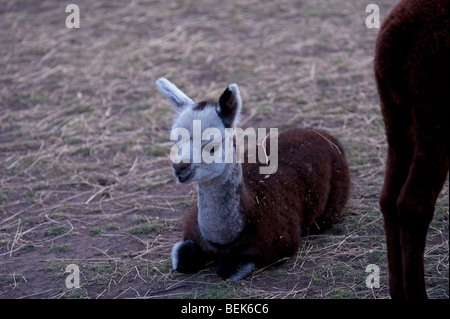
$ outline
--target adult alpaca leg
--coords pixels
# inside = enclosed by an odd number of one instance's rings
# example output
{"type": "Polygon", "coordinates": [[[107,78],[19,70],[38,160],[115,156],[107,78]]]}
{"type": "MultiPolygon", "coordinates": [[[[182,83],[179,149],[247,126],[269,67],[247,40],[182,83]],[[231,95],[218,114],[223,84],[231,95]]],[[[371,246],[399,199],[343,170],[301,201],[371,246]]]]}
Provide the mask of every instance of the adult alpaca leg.
{"type": "Polygon", "coordinates": [[[389,287],[392,298],[405,298],[403,287],[403,271],[402,252],[400,238],[400,231],[398,218],[397,201],[403,186],[406,181],[408,176],[413,155],[413,142],[409,127],[411,123],[411,118],[410,113],[405,111],[405,107],[397,104],[388,95],[388,90],[384,90],[381,84],[380,94],[382,103],[382,110],[386,125],[386,132],[388,143],[387,157],[384,184],[380,196],[380,205],[384,220],[384,225],[386,237],[389,272],[389,287]]]}
{"type": "MultiPolygon", "coordinates": [[[[425,94],[415,96],[410,100],[416,103],[395,103],[395,99],[391,98],[381,79],[377,76],[382,110],[386,128],[386,133],[388,144],[388,155],[387,159],[384,185],[380,197],[380,206],[384,218],[389,266],[389,285],[392,298],[426,298],[423,259],[427,230],[433,215],[436,200],[445,181],[449,167],[448,160],[448,153],[449,145],[447,128],[443,119],[448,119],[448,111],[436,111],[440,109],[436,101],[443,101],[449,98],[441,95],[446,93],[429,90],[432,97],[425,94]]],[[[399,101],[409,101],[405,98],[399,101]]]]}
{"type": "Polygon", "coordinates": [[[427,233],[429,225],[433,217],[436,200],[442,187],[445,182],[448,167],[439,167],[435,165],[436,158],[415,155],[408,180],[404,186],[398,199],[398,220],[400,231],[400,240],[402,252],[404,292],[406,298],[427,298],[424,279],[424,261],[423,259],[427,233]]]}
{"type": "Polygon", "coordinates": [[[427,298],[424,279],[424,263],[423,258],[426,241],[427,230],[434,214],[436,200],[445,182],[449,168],[448,104],[444,103],[449,101],[449,93],[435,91],[430,88],[427,93],[414,96],[414,102],[413,116],[415,127],[415,146],[414,155],[408,177],[403,187],[397,202],[400,231],[400,239],[402,247],[404,290],[406,298],[427,298]]]}

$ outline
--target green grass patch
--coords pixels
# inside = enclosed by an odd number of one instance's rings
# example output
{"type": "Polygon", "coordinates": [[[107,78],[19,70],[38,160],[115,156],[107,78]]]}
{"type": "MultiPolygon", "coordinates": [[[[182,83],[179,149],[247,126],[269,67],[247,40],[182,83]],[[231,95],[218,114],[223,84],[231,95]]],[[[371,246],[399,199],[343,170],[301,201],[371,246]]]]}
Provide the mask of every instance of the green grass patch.
{"type": "Polygon", "coordinates": [[[52,253],[65,253],[69,251],[70,251],[70,244],[64,243],[66,244],[57,245],[51,248],[50,251],[52,253]]]}
{"type": "Polygon", "coordinates": [[[69,230],[69,228],[64,226],[58,226],[56,227],[55,227],[45,230],[43,234],[44,237],[54,237],[62,235],[68,232],[69,230]]]}
{"type": "Polygon", "coordinates": [[[156,219],[141,223],[139,223],[131,227],[124,231],[127,233],[138,236],[141,235],[146,235],[154,233],[161,233],[165,231],[169,230],[173,222],[168,220],[162,219],[156,219]]]}

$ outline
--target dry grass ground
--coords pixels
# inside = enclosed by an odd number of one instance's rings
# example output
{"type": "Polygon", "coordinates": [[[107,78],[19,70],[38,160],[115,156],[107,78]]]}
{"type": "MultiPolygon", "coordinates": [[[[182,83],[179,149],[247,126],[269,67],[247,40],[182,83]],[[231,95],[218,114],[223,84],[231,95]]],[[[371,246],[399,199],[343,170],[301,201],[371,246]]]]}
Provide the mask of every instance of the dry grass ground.
{"type": "MultiPolygon", "coordinates": [[[[0,1],[0,224],[0,298],[388,298],[386,250],[378,197],[382,183],[386,146],[372,68],[374,45],[378,30],[365,28],[365,1],[324,0],[304,1],[277,0],[265,1],[133,1],[127,2],[77,0],[81,13],[81,29],[65,28],[65,2],[53,0],[39,1],[0,1]],[[174,182],[169,156],[169,129],[175,113],[154,86],[155,80],[161,76],[168,77],[194,98],[215,97],[232,81],[240,85],[244,102],[243,126],[288,128],[295,126],[327,130],[341,140],[348,156],[352,178],[351,199],[339,224],[326,234],[304,238],[298,253],[239,282],[225,282],[216,276],[212,265],[193,275],[175,273],[170,266],[170,248],[180,238],[183,217],[196,198],[196,185],[179,185],[174,182]],[[68,289],[65,285],[67,264],[77,264],[81,270],[80,289],[68,289]],[[369,263],[380,266],[380,288],[368,289],[365,283],[369,263]]],[[[449,190],[448,180],[439,200],[429,233],[425,258],[427,287],[430,298],[449,298],[448,245],[449,190]]],[[[378,0],[382,20],[395,4],[388,0],[378,0]]]]}

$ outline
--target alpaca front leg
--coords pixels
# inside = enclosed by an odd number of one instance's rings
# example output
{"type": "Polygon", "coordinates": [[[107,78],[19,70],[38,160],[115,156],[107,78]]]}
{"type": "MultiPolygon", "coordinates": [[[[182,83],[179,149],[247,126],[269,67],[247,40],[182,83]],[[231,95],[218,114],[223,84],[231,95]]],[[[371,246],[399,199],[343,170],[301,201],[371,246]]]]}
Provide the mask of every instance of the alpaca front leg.
{"type": "MultiPolygon", "coordinates": [[[[400,228],[398,218],[398,210],[397,205],[398,197],[407,178],[410,169],[412,154],[405,149],[401,149],[401,144],[406,145],[408,141],[399,141],[395,144],[391,141],[395,146],[388,146],[387,162],[384,183],[379,200],[381,211],[383,215],[387,249],[389,276],[389,287],[391,298],[396,299],[404,299],[405,295],[403,281],[403,265],[402,248],[400,240],[400,228]]],[[[407,136],[399,133],[400,137],[407,136]]]]}
{"type": "Polygon", "coordinates": [[[183,273],[193,273],[198,271],[207,261],[207,256],[202,250],[199,245],[192,240],[188,240],[184,241],[178,242],[172,247],[171,255],[173,269],[183,273]]]}
{"type": "MultiPolygon", "coordinates": [[[[447,175],[448,167],[436,165],[436,163],[445,163],[445,158],[449,156],[443,153],[432,156],[424,156],[418,152],[414,158],[410,175],[402,190],[397,202],[399,214],[400,238],[402,246],[403,262],[403,272],[405,297],[409,299],[423,299],[427,298],[424,276],[424,253],[428,228],[433,217],[437,198],[445,182],[447,175]]],[[[426,151],[422,154],[432,154],[432,151],[426,151]]],[[[422,146],[422,150],[427,146],[422,146]]],[[[434,145],[438,145],[437,141],[434,145]]]]}
{"type": "Polygon", "coordinates": [[[255,263],[241,256],[236,256],[231,254],[227,254],[220,257],[217,264],[216,269],[216,273],[221,277],[226,280],[230,280],[235,281],[240,280],[245,278],[253,272],[256,267],[255,263]]]}

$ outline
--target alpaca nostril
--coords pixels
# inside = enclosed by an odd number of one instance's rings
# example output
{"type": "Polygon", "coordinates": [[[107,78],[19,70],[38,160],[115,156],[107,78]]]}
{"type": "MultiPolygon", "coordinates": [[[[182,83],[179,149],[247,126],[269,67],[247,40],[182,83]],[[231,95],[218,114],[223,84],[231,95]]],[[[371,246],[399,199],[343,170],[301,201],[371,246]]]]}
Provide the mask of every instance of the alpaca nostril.
{"type": "Polygon", "coordinates": [[[182,162],[178,163],[174,163],[173,166],[173,167],[177,175],[179,175],[188,168],[190,167],[190,163],[187,163],[182,162]]]}

